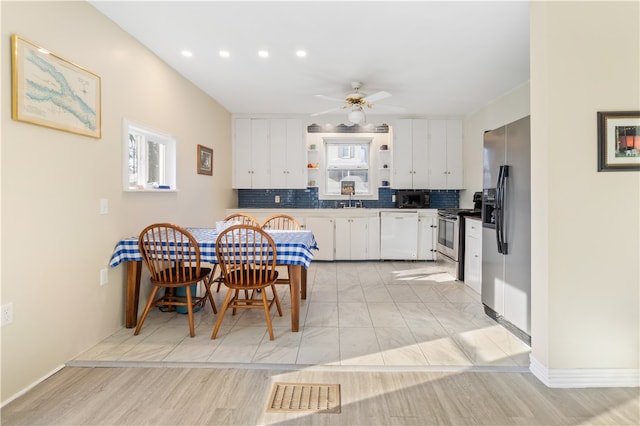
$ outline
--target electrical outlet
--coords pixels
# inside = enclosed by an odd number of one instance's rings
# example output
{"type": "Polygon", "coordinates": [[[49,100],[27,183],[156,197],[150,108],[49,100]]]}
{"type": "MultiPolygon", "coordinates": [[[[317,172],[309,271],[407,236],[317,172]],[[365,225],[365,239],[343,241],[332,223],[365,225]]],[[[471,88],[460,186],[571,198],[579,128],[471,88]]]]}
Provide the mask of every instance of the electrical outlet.
{"type": "Polygon", "coordinates": [[[395,204],[396,200],[396,194],[392,194],[392,202],[394,202],[395,204]]]}
{"type": "Polygon", "coordinates": [[[100,270],[100,285],[104,285],[108,283],[108,271],[106,268],[100,270]]]}
{"type": "Polygon", "coordinates": [[[279,195],[275,195],[275,203],[280,203],[280,197],[279,195]]]}
{"type": "Polygon", "coordinates": [[[1,307],[1,326],[4,326],[12,323],[13,321],[13,303],[6,303],[8,304],[3,304],[1,307]]]}
{"type": "Polygon", "coordinates": [[[100,199],[100,213],[101,215],[105,215],[108,214],[108,199],[100,199]]]}

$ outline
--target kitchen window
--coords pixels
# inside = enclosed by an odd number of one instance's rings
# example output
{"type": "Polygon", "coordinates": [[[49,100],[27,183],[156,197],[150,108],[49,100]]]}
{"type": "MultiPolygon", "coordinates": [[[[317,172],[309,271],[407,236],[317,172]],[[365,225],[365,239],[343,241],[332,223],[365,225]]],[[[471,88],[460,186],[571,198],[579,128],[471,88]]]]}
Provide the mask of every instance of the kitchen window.
{"type": "Polygon", "coordinates": [[[371,139],[355,138],[325,138],[325,156],[326,162],[324,186],[324,195],[341,196],[341,190],[342,182],[347,181],[354,182],[355,188],[354,199],[363,198],[372,195],[372,189],[370,183],[370,167],[371,139]]]}
{"type": "Polygon", "coordinates": [[[123,125],[125,149],[124,170],[124,191],[141,191],[176,190],[176,141],[173,137],[145,126],[125,120],[123,125]]]}

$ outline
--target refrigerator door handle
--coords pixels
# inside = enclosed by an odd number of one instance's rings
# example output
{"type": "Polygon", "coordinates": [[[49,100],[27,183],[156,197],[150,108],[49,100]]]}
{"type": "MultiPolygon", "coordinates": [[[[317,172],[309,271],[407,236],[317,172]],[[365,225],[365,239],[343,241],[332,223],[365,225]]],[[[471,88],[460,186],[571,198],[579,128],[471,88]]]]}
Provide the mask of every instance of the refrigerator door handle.
{"type": "Polygon", "coordinates": [[[497,181],[496,186],[495,211],[495,225],[496,235],[497,249],[498,253],[502,253],[501,227],[501,198],[502,184],[503,166],[500,166],[499,168],[497,181]]]}
{"type": "Polygon", "coordinates": [[[506,240],[505,225],[505,215],[506,185],[507,178],[509,175],[509,165],[500,166],[499,181],[499,194],[498,205],[499,213],[496,228],[497,226],[497,234],[499,234],[499,252],[505,255],[508,254],[508,245],[506,240]]]}

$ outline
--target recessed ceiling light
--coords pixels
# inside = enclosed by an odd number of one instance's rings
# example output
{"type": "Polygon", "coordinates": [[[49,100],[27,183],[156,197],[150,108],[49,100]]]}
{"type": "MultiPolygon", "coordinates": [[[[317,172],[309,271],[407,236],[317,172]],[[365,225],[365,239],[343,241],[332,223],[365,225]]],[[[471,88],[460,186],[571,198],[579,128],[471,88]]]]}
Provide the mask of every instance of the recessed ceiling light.
{"type": "Polygon", "coordinates": [[[296,56],[300,57],[303,58],[301,57],[306,57],[307,54],[306,51],[302,50],[298,50],[297,52],[296,50],[296,56]]]}
{"type": "Polygon", "coordinates": [[[221,50],[220,52],[219,50],[219,55],[222,57],[226,58],[230,57],[230,52],[226,50],[221,50]]]}
{"type": "Polygon", "coordinates": [[[265,58],[269,56],[269,55],[268,51],[264,50],[260,50],[258,53],[259,56],[263,58],[265,58]]]}
{"type": "Polygon", "coordinates": [[[187,50],[182,50],[181,52],[182,56],[187,57],[192,57],[193,55],[193,53],[191,51],[187,50]]]}

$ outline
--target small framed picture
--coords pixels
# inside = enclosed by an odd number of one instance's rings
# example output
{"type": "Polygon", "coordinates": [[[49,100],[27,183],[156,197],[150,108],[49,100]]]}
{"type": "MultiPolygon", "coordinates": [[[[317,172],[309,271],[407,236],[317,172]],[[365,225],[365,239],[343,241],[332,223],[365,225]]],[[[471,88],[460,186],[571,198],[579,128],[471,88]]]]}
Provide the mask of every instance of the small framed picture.
{"type": "Polygon", "coordinates": [[[640,111],[598,112],[598,171],[619,171],[640,170],[640,111]]]}
{"type": "Polygon", "coordinates": [[[202,145],[198,145],[197,158],[197,174],[212,175],[213,159],[213,149],[206,147],[202,145]]]}

